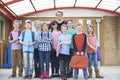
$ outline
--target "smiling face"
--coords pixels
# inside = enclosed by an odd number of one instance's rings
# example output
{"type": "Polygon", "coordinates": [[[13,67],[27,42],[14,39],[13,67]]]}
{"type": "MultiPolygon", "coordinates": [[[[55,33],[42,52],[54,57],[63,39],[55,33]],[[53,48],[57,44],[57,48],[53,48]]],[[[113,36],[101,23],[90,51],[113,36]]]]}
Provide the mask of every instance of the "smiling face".
{"type": "Polygon", "coordinates": [[[14,28],[14,29],[18,29],[20,26],[20,24],[18,20],[14,20],[13,24],[14,28]]]}
{"type": "Polygon", "coordinates": [[[94,29],[93,26],[88,26],[87,29],[88,34],[93,34],[94,29]]]}
{"type": "Polygon", "coordinates": [[[43,32],[47,32],[48,30],[48,25],[46,23],[42,23],[41,25],[41,29],[43,32]]]}
{"type": "Polygon", "coordinates": [[[61,30],[63,34],[67,34],[67,26],[68,25],[64,24],[61,26],[61,30]]]}
{"type": "Polygon", "coordinates": [[[73,21],[71,20],[70,19],[67,23],[68,28],[71,29],[73,28],[73,21]]]}
{"type": "Polygon", "coordinates": [[[63,17],[63,12],[61,11],[57,11],[56,14],[56,18],[57,20],[61,20],[63,17]]]}

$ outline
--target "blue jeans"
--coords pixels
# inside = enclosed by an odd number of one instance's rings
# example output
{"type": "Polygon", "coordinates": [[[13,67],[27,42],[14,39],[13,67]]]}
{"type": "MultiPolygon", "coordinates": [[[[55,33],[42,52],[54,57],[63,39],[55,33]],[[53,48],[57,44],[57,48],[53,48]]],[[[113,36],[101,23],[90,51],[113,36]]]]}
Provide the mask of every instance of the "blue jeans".
{"type": "Polygon", "coordinates": [[[93,60],[95,70],[99,69],[98,68],[97,55],[97,53],[88,53],[89,62],[88,67],[89,70],[93,69],[92,68],[92,62],[93,60]]]}
{"type": "MultiPolygon", "coordinates": [[[[74,78],[78,78],[79,70],[80,69],[74,69],[74,78]]],[[[84,78],[87,78],[88,76],[87,69],[83,69],[83,74],[84,78]]]]}
{"type": "Polygon", "coordinates": [[[25,75],[32,75],[33,71],[33,53],[31,52],[26,52],[28,51],[24,52],[23,53],[23,57],[24,63],[25,75]]]}
{"type": "Polygon", "coordinates": [[[40,67],[41,71],[45,71],[46,68],[46,71],[49,71],[49,67],[50,57],[51,51],[39,51],[40,63],[40,67]],[[45,70],[44,68],[44,61],[46,65],[46,66],[45,70]]]}
{"type": "MultiPolygon", "coordinates": [[[[79,70],[80,69],[74,69],[74,78],[78,78],[79,70]]],[[[83,69],[83,74],[84,78],[87,78],[88,77],[87,68],[85,69],[83,69]]],[[[87,54],[84,54],[84,56],[87,56],[87,54]]]]}

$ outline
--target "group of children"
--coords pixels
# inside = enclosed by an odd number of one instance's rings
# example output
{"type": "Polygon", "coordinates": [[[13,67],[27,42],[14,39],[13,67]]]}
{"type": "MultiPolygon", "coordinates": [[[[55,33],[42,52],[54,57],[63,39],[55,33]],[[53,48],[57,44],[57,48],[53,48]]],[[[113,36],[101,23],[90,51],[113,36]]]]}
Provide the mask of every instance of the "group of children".
{"type": "Polygon", "coordinates": [[[78,78],[79,69],[72,69],[70,66],[70,61],[72,56],[77,55],[88,56],[89,60],[88,69],[89,75],[88,77],[87,69],[83,69],[83,75],[85,79],[90,78],[92,78],[92,61],[94,62],[94,66],[96,75],[96,78],[102,78],[104,77],[100,75],[99,72],[97,61],[97,53],[96,55],[97,47],[97,41],[95,34],[93,33],[94,29],[93,26],[89,25],[87,29],[88,35],[82,32],[82,25],[78,23],[76,27],[73,26],[73,21],[71,20],[65,21],[62,19],[63,13],[62,11],[57,11],[56,16],[56,20],[52,21],[49,27],[47,23],[43,22],[43,24],[36,20],[34,25],[36,29],[35,31],[31,31],[32,24],[31,20],[26,20],[25,23],[26,30],[25,30],[21,32],[19,29],[19,22],[18,20],[14,20],[13,27],[14,25],[14,29],[11,33],[10,31],[9,42],[13,43],[12,44],[12,64],[13,66],[12,73],[11,77],[16,77],[16,63],[18,63],[19,73],[19,77],[22,77],[23,65],[24,63],[24,68],[25,74],[24,78],[27,79],[27,78],[31,79],[33,75],[33,68],[35,72],[35,78],[39,78],[43,79],[46,78],[48,79],[54,77],[59,77],[63,80],[66,80],[71,77],[78,78]],[[50,66],[49,63],[51,63],[51,77],[49,73],[50,66]]]}

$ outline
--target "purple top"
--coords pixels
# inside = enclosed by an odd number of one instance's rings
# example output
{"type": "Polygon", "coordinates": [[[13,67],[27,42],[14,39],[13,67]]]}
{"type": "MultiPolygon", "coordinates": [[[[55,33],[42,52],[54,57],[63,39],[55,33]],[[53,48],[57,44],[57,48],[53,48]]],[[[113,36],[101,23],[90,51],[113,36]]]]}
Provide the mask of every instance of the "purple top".
{"type": "MultiPolygon", "coordinates": [[[[18,40],[19,39],[18,32],[20,30],[15,30],[15,29],[12,31],[11,32],[13,39],[14,40],[18,40]]],[[[22,49],[22,45],[17,43],[12,43],[12,50],[18,50],[22,49]]],[[[9,35],[9,39],[10,41],[10,37],[9,35]]]]}

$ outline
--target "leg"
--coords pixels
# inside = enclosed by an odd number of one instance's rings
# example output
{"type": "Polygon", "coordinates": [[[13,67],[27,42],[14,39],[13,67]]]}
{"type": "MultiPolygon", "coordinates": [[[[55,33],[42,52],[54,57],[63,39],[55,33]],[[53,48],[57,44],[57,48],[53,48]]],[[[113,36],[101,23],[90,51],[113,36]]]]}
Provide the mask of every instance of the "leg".
{"type": "Polygon", "coordinates": [[[45,77],[49,79],[50,78],[49,75],[49,69],[50,57],[51,51],[47,51],[46,53],[45,51],[45,60],[46,66],[45,77]]]}
{"type": "Polygon", "coordinates": [[[74,69],[74,78],[78,78],[79,70],[80,69],[74,69]]]}
{"type": "Polygon", "coordinates": [[[16,77],[16,50],[12,50],[12,73],[11,77],[16,77]]]}
{"type": "Polygon", "coordinates": [[[38,49],[35,49],[34,52],[34,66],[35,74],[35,78],[38,78],[40,75],[40,67],[39,58],[39,54],[38,49]]]}
{"type": "Polygon", "coordinates": [[[88,78],[87,69],[83,69],[83,75],[86,80],[88,78]]]}
{"type": "Polygon", "coordinates": [[[23,68],[22,59],[22,50],[17,50],[17,59],[19,71],[18,70],[19,77],[22,77],[23,68]]]}
{"type": "Polygon", "coordinates": [[[96,78],[103,78],[103,76],[101,76],[98,68],[97,55],[98,54],[94,53],[93,56],[94,68],[95,68],[96,78]]]}
{"type": "Polygon", "coordinates": [[[28,72],[28,52],[23,52],[23,56],[24,64],[25,76],[24,78],[28,78],[29,73],[28,72]]]}
{"type": "Polygon", "coordinates": [[[42,80],[44,77],[44,55],[43,51],[39,51],[39,60],[41,72],[40,73],[41,75],[40,76],[42,80]]]}
{"type": "Polygon", "coordinates": [[[92,58],[93,54],[94,53],[88,53],[88,60],[89,58],[88,69],[89,74],[88,78],[92,78],[92,62],[93,56],[92,58]]]}

